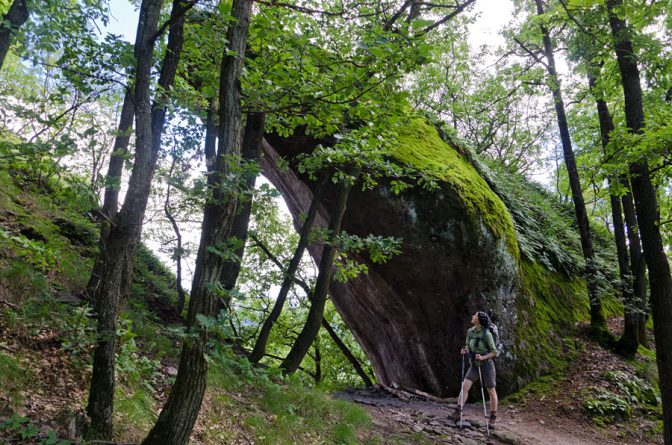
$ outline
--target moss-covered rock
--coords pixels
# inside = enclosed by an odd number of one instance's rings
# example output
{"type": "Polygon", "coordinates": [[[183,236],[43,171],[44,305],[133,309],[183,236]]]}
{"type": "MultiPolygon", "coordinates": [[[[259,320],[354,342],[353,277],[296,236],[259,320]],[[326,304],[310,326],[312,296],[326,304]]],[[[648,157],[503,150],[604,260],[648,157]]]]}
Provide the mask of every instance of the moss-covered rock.
{"type": "MultiPolygon", "coordinates": [[[[579,274],[582,268],[578,234],[574,231],[571,212],[549,199],[547,193],[517,177],[499,172],[476,159],[455,143],[444,141],[434,126],[418,117],[399,129],[392,155],[399,161],[436,178],[438,189],[411,188],[396,196],[385,185],[369,191],[352,191],[344,223],[347,232],[363,236],[371,234],[403,238],[402,253],[383,265],[367,263],[369,273],[346,283],[332,283],[331,293],[334,304],[369,356],[378,380],[387,384],[396,383],[443,395],[459,392],[461,360],[459,353],[472,312],[491,308],[498,318],[504,350],[498,361],[498,388],[506,395],[541,375],[561,372],[574,348],[563,336],[578,321],[585,320],[589,315],[586,287],[579,274]]],[[[261,168],[283,194],[297,222],[310,203],[312,182],[292,171],[281,171],[271,160],[278,154],[290,157],[313,149],[318,143],[302,135],[289,140],[270,139],[277,151],[267,146],[267,161],[261,168]]],[[[317,223],[325,225],[329,212],[324,208],[317,223]]],[[[312,246],[311,253],[317,260],[321,254],[320,247],[312,246]]]]}
{"type": "Polygon", "coordinates": [[[398,141],[392,154],[403,163],[407,163],[424,172],[429,173],[443,181],[446,186],[456,193],[462,206],[472,219],[480,219],[493,234],[496,238],[504,239],[513,257],[519,257],[518,246],[511,216],[508,210],[498,195],[494,193],[485,180],[474,167],[456,147],[451,146],[441,138],[435,127],[423,119],[415,119],[410,121],[408,125],[399,130],[398,141]]]}

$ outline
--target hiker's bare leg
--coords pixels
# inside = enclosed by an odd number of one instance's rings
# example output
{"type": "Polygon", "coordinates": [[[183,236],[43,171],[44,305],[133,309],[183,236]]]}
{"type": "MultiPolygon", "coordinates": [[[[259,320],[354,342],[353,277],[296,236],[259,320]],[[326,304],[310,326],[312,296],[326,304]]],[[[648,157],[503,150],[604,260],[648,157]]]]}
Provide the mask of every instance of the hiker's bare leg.
{"type": "Polygon", "coordinates": [[[463,383],[462,390],[458,399],[458,404],[461,409],[465,404],[467,400],[469,391],[473,383],[470,379],[465,379],[463,383]]]}
{"type": "Polygon", "coordinates": [[[497,412],[498,402],[498,396],[495,387],[489,387],[491,388],[487,388],[489,394],[490,400],[490,410],[493,412],[497,412]]]}

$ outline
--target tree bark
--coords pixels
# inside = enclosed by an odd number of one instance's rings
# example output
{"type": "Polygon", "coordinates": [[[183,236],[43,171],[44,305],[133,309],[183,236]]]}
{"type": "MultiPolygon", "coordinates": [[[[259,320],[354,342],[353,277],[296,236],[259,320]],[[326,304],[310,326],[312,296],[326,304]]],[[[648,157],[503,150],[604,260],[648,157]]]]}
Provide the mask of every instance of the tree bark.
{"type": "Polygon", "coordinates": [[[347,346],[339,337],[327,321],[323,317],[322,321],[322,325],[328,333],[334,342],[348,360],[353,366],[356,372],[363,381],[366,387],[370,387],[373,386],[373,383],[368,375],[361,366],[361,365],[357,359],[347,346]]]}
{"type": "Polygon", "coordinates": [[[27,0],[14,0],[5,16],[0,24],[0,69],[2,68],[5,59],[11,45],[12,37],[27,20],[29,16],[29,11],[27,3],[27,0]]]}
{"type": "Polygon", "coordinates": [[[342,221],[347,205],[347,201],[352,185],[348,182],[339,184],[337,193],[335,205],[330,218],[329,231],[332,242],[325,243],[320,263],[317,280],[307,320],[302,330],[281,366],[285,374],[290,374],[297,370],[319,331],[327,295],[333,272],[334,263],[338,249],[335,243],[336,237],[340,234],[342,221]]]}
{"type": "Polygon", "coordinates": [[[314,358],[315,366],[314,380],[316,385],[319,385],[322,379],[322,356],[319,342],[319,338],[317,335],[313,343],[315,354],[314,358]]]}
{"type": "Polygon", "coordinates": [[[217,140],[218,124],[217,126],[219,108],[218,103],[218,98],[214,97],[210,99],[207,114],[206,123],[205,144],[204,151],[207,171],[211,171],[214,167],[216,158],[217,140]]]}
{"type": "MultiPolygon", "coordinates": [[[[651,309],[654,325],[654,334],[656,346],[656,353],[663,412],[664,440],[665,445],[672,445],[672,323],[668,322],[672,319],[672,279],[659,228],[660,219],[656,191],[650,176],[647,162],[640,160],[631,163],[629,167],[639,229],[649,276],[651,295],[651,309]]],[[[645,126],[639,70],[626,22],[618,16],[618,10],[622,4],[622,0],[608,0],[607,5],[614,46],[623,84],[626,121],[629,131],[635,134],[642,134],[645,126]]]]}
{"type": "MultiPolygon", "coordinates": [[[[101,229],[98,249],[102,252],[105,247],[104,241],[109,235],[111,227],[111,222],[117,216],[119,192],[124,161],[127,154],[133,122],[135,116],[133,92],[129,89],[125,93],[116,136],[108,167],[103,205],[101,212],[101,229]]],[[[86,287],[86,296],[92,299],[100,283],[104,263],[100,254],[96,259],[93,269],[86,287]]]]}
{"type": "MultiPolygon", "coordinates": [[[[621,292],[624,309],[624,331],[617,345],[617,350],[620,354],[630,358],[634,357],[639,344],[639,328],[639,306],[634,293],[632,272],[630,266],[626,236],[620,197],[614,191],[620,183],[617,178],[610,176],[608,180],[610,193],[610,199],[619,271],[621,292]]],[[[612,117],[605,100],[595,92],[596,82],[595,74],[589,68],[588,75],[589,86],[595,97],[598,114],[603,151],[606,152],[614,126],[612,117]]],[[[597,66],[593,70],[600,70],[597,66]]]]}
{"type": "Polygon", "coordinates": [[[639,332],[638,337],[640,344],[647,346],[648,344],[646,326],[649,312],[646,276],[646,262],[642,252],[641,241],[637,223],[636,211],[631,189],[631,185],[627,177],[623,176],[621,179],[621,186],[627,189],[627,193],[621,197],[622,206],[624,213],[627,230],[630,260],[630,267],[633,274],[633,290],[635,297],[638,301],[638,316],[639,314],[638,328],[639,332]]]}
{"type": "Polygon", "coordinates": [[[156,423],[143,443],[160,445],[187,444],[200,409],[206,385],[207,365],[205,357],[208,335],[206,330],[199,328],[197,316],[215,317],[217,306],[217,297],[211,285],[219,280],[223,261],[211,248],[220,245],[228,237],[236,213],[237,203],[236,196],[224,187],[224,179],[231,171],[226,154],[236,155],[240,153],[241,119],[240,82],[252,6],[252,0],[233,0],[231,12],[234,21],[227,30],[227,47],[223,55],[220,79],[220,118],[218,151],[214,168],[208,178],[208,184],[213,196],[205,205],[200,243],[190,297],[187,325],[188,329],[198,334],[183,343],[178,374],[167,401],[156,423]]]}
{"type": "Polygon", "coordinates": [[[287,268],[283,273],[284,277],[281,287],[272,310],[268,317],[264,322],[256,341],[252,352],[249,357],[250,362],[257,364],[264,356],[269,336],[273,326],[280,316],[289,292],[294,281],[295,275],[305,250],[308,245],[309,237],[317,211],[321,204],[322,199],[329,177],[328,173],[323,173],[319,180],[313,195],[312,201],[305,220],[301,228],[299,241],[294,253],[287,268]]]}
{"type": "Polygon", "coordinates": [[[143,221],[153,176],[158,158],[168,99],[182,48],[184,19],[182,0],[174,0],[171,16],[178,16],[170,28],[167,48],[162,64],[157,95],[152,107],[150,90],[155,36],[162,4],[162,0],[144,0],[141,6],[135,53],[137,61],[135,87],[136,143],[135,159],[124,204],[114,220],[100,254],[103,264],[100,283],[94,294],[94,306],[97,316],[97,342],[94,350],[93,371],[87,408],[91,423],[87,436],[91,438],[110,439],[112,432],[112,420],[114,389],[114,358],[116,326],[121,300],[130,290],[133,262],[140,239],[143,221]]]}
{"type": "MultiPolygon", "coordinates": [[[[185,300],[185,293],[182,284],[182,235],[176,220],[170,206],[171,186],[169,182],[166,194],[166,198],[164,204],[164,212],[167,218],[170,222],[176,237],[176,252],[173,259],[176,261],[176,289],[178,293],[177,313],[181,315],[184,308],[185,300]]],[[[174,157],[169,172],[169,176],[173,176],[172,175],[176,161],[174,157]]]]}
{"type": "MultiPolygon", "coordinates": [[[[545,26],[540,25],[542,35],[545,57],[547,61],[547,71],[549,75],[549,86],[553,96],[565,163],[568,174],[577,223],[579,230],[583,254],[585,261],[585,277],[588,287],[590,307],[591,327],[597,334],[606,330],[606,326],[600,299],[597,281],[597,271],[595,263],[595,257],[590,229],[590,225],[582,192],[579,175],[572,146],[564,104],[561,91],[560,81],[556,68],[554,56],[554,50],[549,31],[545,26]]],[[[542,0],[535,0],[538,16],[544,16],[542,0]]]]}
{"type": "MultiPolygon", "coordinates": [[[[225,308],[229,309],[231,297],[229,293],[235,286],[241,268],[241,264],[248,235],[249,222],[252,208],[252,194],[257,176],[248,172],[245,185],[246,192],[250,194],[239,202],[238,211],[233,222],[229,238],[238,240],[241,246],[235,250],[236,261],[227,261],[223,264],[220,279],[221,285],[227,292],[222,303],[225,308]]],[[[243,162],[258,164],[261,156],[261,144],[264,133],[265,113],[248,113],[243,142],[241,155],[243,162]]]]}
{"type": "MultiPolygon", "coordinates": [[[[116,327],[122,283],[122,276],[126,275],[126,260],[131,242],[139,234],[144,212],[136,189],[129,184],[129,194],[119,215],[111,225],[110,230],[99,255],[102,264],[100,282],[94,293],[94,307],[97,317],[97,338],[93,358],[93,368],[87,410],[91,423],[86,437],[108,440],[112,437],[112,424],[115,366],[114,358],[116,338],[116,327]]],[[[136,75],[135,90],[137,121],[137,136],[136,161],[134,165],[134,176],[149,174],[142,160],[143,152],[149,152],[151,143],[150,92],[151,71],[153,55],[153,43],[150,38],[156,30],[161,7],[161,0],[142,0],[135,50],[136,58],[136,75]]]]}

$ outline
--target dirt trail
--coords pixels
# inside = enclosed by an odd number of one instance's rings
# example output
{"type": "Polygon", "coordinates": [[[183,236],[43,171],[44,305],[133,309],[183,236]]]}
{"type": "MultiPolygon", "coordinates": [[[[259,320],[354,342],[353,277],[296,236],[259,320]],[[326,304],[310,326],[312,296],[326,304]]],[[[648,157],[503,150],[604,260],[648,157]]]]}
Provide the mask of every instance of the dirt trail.
{"type": "MultiPolygon", "coordinates": [[[[384,437],[384,444],[457,444],[466,445],[489,444],[536,445],[571,445],[638,444],[653,444],[653,442],[637,441],[628,442],[622,439],[607,437],[590,424],[580,422],[570,416],[560,417],[544,409],[543,401],[531,404],[524,410],[513,407],[500,407],[497,427],[487,437],[482,404],[470,403],[465,406],[463,429],[447,417],[456,407],[455,400],[448,399],[447,403],[440,403],[410,394],[403,400],[378,388],[352,390],[338,394],[337,397],[355,402],[365,407],[371,416],[378,437],[384,437]]],[[[363,444],[368,439],[363,437],[363,444]]]]}

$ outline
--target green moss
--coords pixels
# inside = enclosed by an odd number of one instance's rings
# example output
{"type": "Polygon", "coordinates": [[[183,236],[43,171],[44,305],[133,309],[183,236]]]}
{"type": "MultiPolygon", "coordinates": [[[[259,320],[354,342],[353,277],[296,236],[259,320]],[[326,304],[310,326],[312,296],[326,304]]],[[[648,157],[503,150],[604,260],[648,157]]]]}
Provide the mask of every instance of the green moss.
{"type": "Polygon", "coordinates": [[[571,278],[549,271],[542,266],[525,259],[521,263],[520,273],[522,294],[517,300],[519,316],[516,325],[516,338],[515,353],[518,357],[516,364],[516,374],[533,378],[546,374],[562,373],[577,352],[573,343],[562,337],[559,333],[570,335],[576,322],[586,320],[589,314],[587,292],[584,281],[577,277],[571,278]]]}
{"type": "Polygon", "coordinates": [[[656,359],[656,352],[639,344],[637,354],[631,362],[635,368],[638,376],[644,379],[656,388],[659,388],[659,377],[656,359]]]}
{"type": "Polygon", "coordinates": [[[534,381],[515,393],[507,397],[504,402],[508,404],[523,405],[529,400],[534,399],[538,399],[546,395],[552,394],[557,389],[558,375],[546,375],[534,381]]]}
{"type": "Polygon", "coordinates": [[[517,259],[519,255],[518,246],[511,216],[501,199],[494,193],[472,165],[455,149],[442,140],[436,129],[423,119],[418,118],[410,121],[408,125],[400,129],[398,135],[398,143],[394,150],[394,156],[403,162],[410,164],[417,169],[430,174],[441,180],[459,196],[464,209],[471,218],[476,220],[480,219],[496,238],[504,240],[509,251],[517,259]]]}

